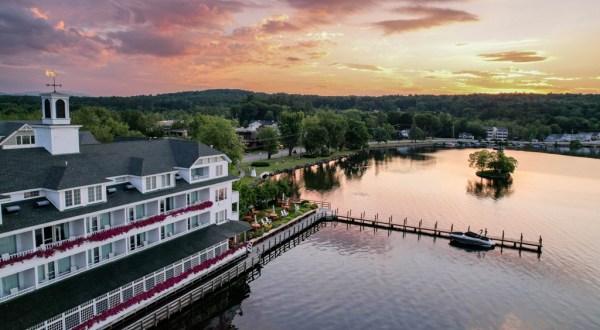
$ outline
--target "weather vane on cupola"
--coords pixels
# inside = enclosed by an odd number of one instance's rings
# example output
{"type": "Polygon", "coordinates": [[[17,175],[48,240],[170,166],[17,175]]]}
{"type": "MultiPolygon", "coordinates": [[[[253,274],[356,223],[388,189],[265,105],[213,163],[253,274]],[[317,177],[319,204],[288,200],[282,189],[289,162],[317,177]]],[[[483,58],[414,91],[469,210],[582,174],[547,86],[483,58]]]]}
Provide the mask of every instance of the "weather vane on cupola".
{"type": "Polygon", "coordinates": [[[45,70],[45,73],[47,77],[52,77],[53,79],[53,83],[51,84],[47,83],[46,86],[51,86],[53,87],[53,91],[56,92],[56,87],[62,87],[62,84],[56,84],[55,78],[56,76],[56,72],[51,70],[45,70]]]}

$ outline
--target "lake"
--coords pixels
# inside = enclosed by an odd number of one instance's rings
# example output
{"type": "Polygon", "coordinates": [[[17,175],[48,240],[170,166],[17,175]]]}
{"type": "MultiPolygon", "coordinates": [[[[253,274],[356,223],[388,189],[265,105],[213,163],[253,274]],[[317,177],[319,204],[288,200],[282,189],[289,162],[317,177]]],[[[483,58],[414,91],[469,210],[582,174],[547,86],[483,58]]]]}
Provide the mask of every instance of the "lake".
{"type": "Polygon", "coordinates": [[[467,163],[468,155],[476,149],[452,149],[409,154],[395,150],[378,151],[347,161],[296,171],[291,179],[302,198],[328,201],[344,215],[350,209],[355,216],[365,211],[367,219],[378,213],[381,220],[391,216],[399,224],[407,216],[409,224],[417,224],[422,218],[423,226],[432,227],[437,220],[440,229],[467,230],[487,229],[488,234],[518,238],[522,232],[526,240],[536,240],[542,235],[544,245],[542,254],[512,250],[470,251],[449,245],[448,240],[366,228],[328,225],[263,268],[260,276],[249,284],[246,296],[232,302],[216,316],[206,316],[200,328],[219,328],[225,325],[241,329],[600,329],[600,170],[600,160],[521,151],[506,151],[507,155],[514,157],[520,162],[510,185],[494,185],[477,177],[467,163]]]}

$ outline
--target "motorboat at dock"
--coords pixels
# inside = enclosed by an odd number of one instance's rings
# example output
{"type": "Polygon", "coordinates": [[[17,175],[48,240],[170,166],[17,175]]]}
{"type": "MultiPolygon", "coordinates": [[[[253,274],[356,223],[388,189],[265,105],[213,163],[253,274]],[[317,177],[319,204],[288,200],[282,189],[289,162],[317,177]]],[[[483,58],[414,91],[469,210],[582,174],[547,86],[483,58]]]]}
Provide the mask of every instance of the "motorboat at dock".
{"type": "Polygon", "coordinates": [[[453,232],[449,234],[451,241],[459,244],[479,247],[486,248],[494,248],[496,243],[489,238],[473,232],[469,231],[465,232],[453,232]]]}

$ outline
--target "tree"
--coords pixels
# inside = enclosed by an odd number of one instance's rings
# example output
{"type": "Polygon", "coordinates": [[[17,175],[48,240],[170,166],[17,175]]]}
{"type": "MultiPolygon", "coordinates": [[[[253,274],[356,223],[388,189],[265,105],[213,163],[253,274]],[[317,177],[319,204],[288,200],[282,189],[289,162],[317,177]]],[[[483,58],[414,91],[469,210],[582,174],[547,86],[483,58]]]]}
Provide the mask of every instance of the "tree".
{"type": "Polygon", "coordinates": [[[434,115],[430,113],[419,113],[414,116],[414,121],[417,126],[427,132],[429,136],[433,138],[434,136],[441,127],[441,123],[439,119],[434,115]]]}
{"type": "Polygon", "coordinates": [[[205,115],[197,113],[194,117],[190,125],[190,136],[196,141],[198,141],[210,146],[226,154],[232,161],[235,164],[242,160],[244,147],[241,139],[235,131],[231,121],[220,117],[205,115]]]}
{"type": "Polygon", "coordinates": [[[490,160],[492,156],[490,152],[489,151],[484,149],[470,154],[468,162],[470,167],[474,167],[481,171],[485,170],[488,166],[489,160],[490,160]]]}
{"type": "Polygon", "coordinates": [[[107,109],[102,107],[84,107],[73,113],[73,123],[76,124],[82,125],[84,130],[88,130],[91,132],[95,139],[101,142],[109,142],[113,140],[115,136],[126,136],[130,135],[129,127],[123,122],[119,121],[119,117],[116,112],[107,109]]]}
{"type": "Polygon", "coordinates": [[[259,142],[261,142],[266,150],[267,151],[268,159],[271,159],[271,156],[277,152],[279,148],[279,133],[274,128],[270,127],[263,127],[259,129],[257,137],[259,142]]]}
{"type": "Polygon", "coordinates": [[[469,155],[469,166],[478,168],[480,170],[476,173],[480,176],[498,178],[505,178],[509,177],[510,173],[513,173],[518,164],[517,160],[512,157],[506,156],[502,150],[495,152],[490,152],[486,150],[480,150],[469,155]]]}
{"type": "Polygon", "coordinates": [[[280,115],[278,123],[278,128],[281,134],[280,139],[285,148],[288,150],[288,155],[291,156],[293,150],[299,143],[302,133],[303,127],[302,125],[304,117],[304,113],[300,112],[294,112],[284,111],[280,115]]]}
{"type": "Polygon", "coordinates": [[[319,124],[319,120],[315,115],[310,117],[306,117],[304,121],[304,135],[302,141],[307,153],[312,154],[319,153],[325,149],[326,149],[328,139],[328,131],[323,127],[319,124]]]}
{"type": "Polygon", "coordinates": [[[322,128],[328,132],[326,142],[327,148],[330,149],[332,148],[337,149],[342,147],[345,137],[347,126],[345,118],[343,116],[336,114],[331,111],[322,111],[317,113],[319,124],[322,128]]]}
{"type": "Polygon", "coordinates": [[[353,149],[362,149],[368,147],[368,142],[370,137],[365,123],[359,120],[354,119],[350,119],[348,122],[348,129],[346,132],[346,136],[345,138],[348,148],[353,149]]]}
{"type": "Polygon", "coordinates": [[[391,136],[387,130],[383,127],[378,127],[374,130],[373,134],[373,138],[376,142],[380,143],[381,142],[388,142],[386,141],[390,140],[391,136]]]}

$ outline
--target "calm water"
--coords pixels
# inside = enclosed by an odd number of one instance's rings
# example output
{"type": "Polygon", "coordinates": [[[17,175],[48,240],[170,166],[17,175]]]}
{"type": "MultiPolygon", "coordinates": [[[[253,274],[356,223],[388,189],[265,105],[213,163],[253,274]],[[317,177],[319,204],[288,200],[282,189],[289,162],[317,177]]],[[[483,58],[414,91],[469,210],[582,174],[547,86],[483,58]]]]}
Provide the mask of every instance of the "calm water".
{"type": "Polygon", "coordinates": [[[399,233],[375,232],[345,225],[328,226],[267,265],[258,279],[250,283],[250,293],[216,318],[227,320],[207,328],[218,328],[226,324],[241,329],[596,329],[600,327],[600,160],[516,151],[506,151],[520,162],[511,185],[499,186],[490,185],[476,177],[466,161],[471,150],[440,151],[410,156],[387,152],[376,153],[356,161],[296,172],[294,179],[303,198],[330,201],[342,214],[351,208],[353,215],[365,211],[368,218],[379,212],[380,219],[392,218],[400,224],[405,216],[415,225],[422,218],[424,225],[432,226],[437,220],[441,228],[467,229],[487,228],[490,235],[500,234],[504,229],[507,236],[518,237],[522,231],[527,239],[535,240],[542,234],[544,244],[543,255],[512,250],[473,252],[450,246],[447,240],[399,233]]]}

